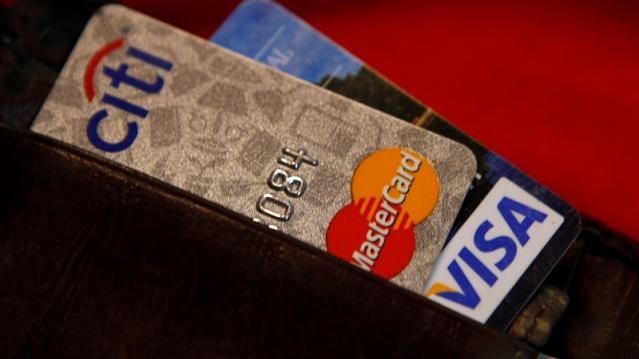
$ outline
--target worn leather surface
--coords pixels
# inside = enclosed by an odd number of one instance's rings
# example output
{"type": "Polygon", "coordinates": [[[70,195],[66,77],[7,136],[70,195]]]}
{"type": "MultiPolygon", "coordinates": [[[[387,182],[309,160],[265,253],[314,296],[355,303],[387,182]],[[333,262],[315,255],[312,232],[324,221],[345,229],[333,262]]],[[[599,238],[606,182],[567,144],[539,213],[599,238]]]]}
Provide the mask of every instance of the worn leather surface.
{"type": "MultiPolygon", "coordinates": [[[[589,218],[585,218],[583,230],[577,242],[577,248],[581,247],[580,255],[566,258],[568,263],[575,265],[565,287],[570,298],[570,302],[565,313],[552,334],[550,342],[544,350],[562,358],[615,358],[619,357],[636,358],[639,354],[639,246],[632,240],[589,218]]],[[[561,272],[566,273],[566,268],[556,268],[556,274],[561,272]]]]}
{"type": "Polygon", "coordinates": [[[518,338],[545,353],[561,358],[599,358],[636,357],[639,352],[639,260],[639,247],[633,240],[610,229],[604,225],[588,217],[583,218],[583,231],[526,307],[519,315],[509,330],[507,334],[518,338]]]}
{"type": "Polygon", "coordinates": [[[31,133],[15,131],[2,127],[0,131],[0,160],[4,166],[0,194],[0,303],[0,358],[174,357],[185,358],[217,357],[518,357],[534,356],[535,352],[519,341],[469,321],[441,307],[279,233],[265,229],[196,198],[131,171],[110,164],[31,133]]]}
{"type": "Polygon", "coordinates": [[[93,12],[101,5],[110,0],[28,0],[15,1],[0,1],[0,122],[8,123],[15,127],[28,128],[49,92],[86,22],[93,12]],[[8,2],[11,6],[3,6],[8,2]]]}

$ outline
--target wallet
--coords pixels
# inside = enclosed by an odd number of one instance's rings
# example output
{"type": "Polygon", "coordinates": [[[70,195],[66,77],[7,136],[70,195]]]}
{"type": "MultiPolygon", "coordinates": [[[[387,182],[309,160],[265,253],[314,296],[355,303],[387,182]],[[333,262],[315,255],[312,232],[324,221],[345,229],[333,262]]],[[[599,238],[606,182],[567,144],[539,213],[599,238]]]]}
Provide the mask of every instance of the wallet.
{"type": "Polygon", "coordinates": [[[639,246],[632,240],[585,216],[581,234],[506,333],[495,331],[274,230],[269,229],[186,192],[63,143],[27,131],[90,14],[104,1],[57,1],[32,0],[1,7],[2,59],[0,98],[0,154],[3,164],[0,197],[0,352],[1,358],[64,357],[181,357],[477,357],[532,358],[547,355],[562,357],[634,357],[639,351],[639,246]]]}

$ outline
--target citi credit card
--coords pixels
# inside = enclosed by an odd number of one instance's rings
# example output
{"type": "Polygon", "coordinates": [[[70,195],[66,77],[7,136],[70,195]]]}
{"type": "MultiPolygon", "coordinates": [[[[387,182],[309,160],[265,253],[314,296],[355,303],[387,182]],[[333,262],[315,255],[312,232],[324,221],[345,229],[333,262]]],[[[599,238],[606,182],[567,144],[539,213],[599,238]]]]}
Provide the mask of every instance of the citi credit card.
{"type": "Polygon", "coordinates": [[[358,267],[418,293],[426,291],[426,281],[471,183],[476,169],[475,157],[467,147],[437,134],[419,129],[378,111],[290,76],[124,7],[111,4],[100,9],[90,20],[32,126],[32,130],[74,145],[159,179],[328,252],[358,267]]]}
{"type": "Polygon", "coordinates": [[[493,152],[459,130],[453,125],[394,85],[356,58],[278,4],[264,0],[249,0],[242,2],[212,37],[211,41],[268,65],[335,92],[462,143],[472,150],[477,161],[477,168],[471,188],[454,223],[446,244],[430,277],[425,281],[423,295],[474,320],[502,330],[506,329],[577,236],[581,228],[580,217],[574,208],[493,152]]]}

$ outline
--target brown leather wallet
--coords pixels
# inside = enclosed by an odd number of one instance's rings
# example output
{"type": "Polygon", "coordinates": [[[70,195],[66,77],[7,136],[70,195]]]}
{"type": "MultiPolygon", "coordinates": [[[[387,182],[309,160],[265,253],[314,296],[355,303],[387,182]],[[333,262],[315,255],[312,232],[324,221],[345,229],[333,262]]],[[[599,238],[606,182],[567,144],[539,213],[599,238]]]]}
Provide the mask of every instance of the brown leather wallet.
{"type": "Polygon", "coordinates": [[[221,208],[149,178],[38,135],[0,127],[0,150],[3,173],[0,194],[0,301],[3,315],[0,324],[0,357],[183,357],[427,357],[534,357],[536,352],[520,341],[470,321],[438,305],[280,233],[262,228],[221,208]]]}

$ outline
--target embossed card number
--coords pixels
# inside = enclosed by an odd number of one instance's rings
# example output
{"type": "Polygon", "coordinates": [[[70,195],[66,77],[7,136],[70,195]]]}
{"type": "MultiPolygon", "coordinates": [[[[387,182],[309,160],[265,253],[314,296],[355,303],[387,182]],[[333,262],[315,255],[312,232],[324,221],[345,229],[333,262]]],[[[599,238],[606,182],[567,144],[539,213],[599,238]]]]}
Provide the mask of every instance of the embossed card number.
{"type": "MultiPolygon", "coordinates": [[[[319,161],[311,157],[305,149],[294,150],[287,147],[282,149],[283,156],[279,157],[277,162],[289,168],[290,170],[279,168],[272,171],[267,181],[268,186],[275,191],[280,192],[291,198],[299,198],[304,194],[307,188],[307,182],[301,177],[294,174],[295,173],[289,170],[298,171],[304,163],[314,166],[318,166],[319,161]]],[[[257,210],[261,213],[277,220],[285,222],[290,220],[294,212],[294,205],[287,199],[282,199],[273,194],[265,193],[257,200],[257,210]]],[[[257,222],[261,222],[258,218],[253,218],[257,222]]],[[[274,225],[269,227],[276,229],[274,225]]]]}

